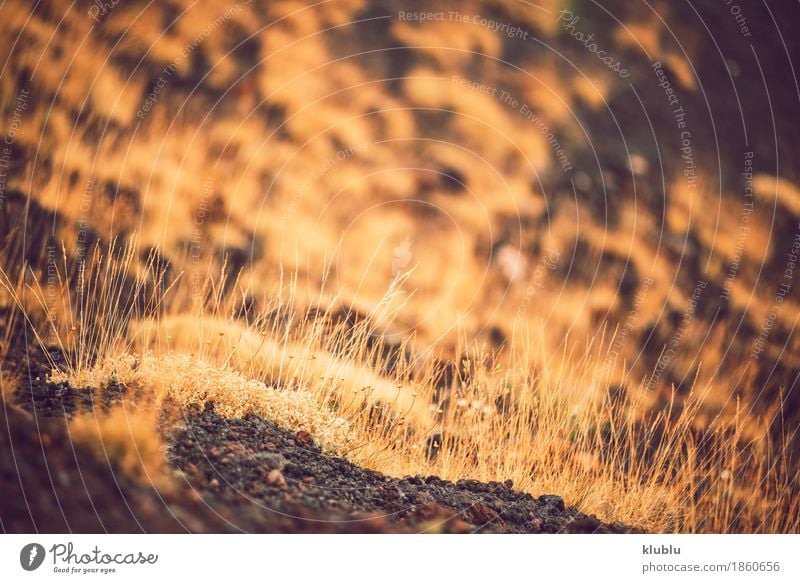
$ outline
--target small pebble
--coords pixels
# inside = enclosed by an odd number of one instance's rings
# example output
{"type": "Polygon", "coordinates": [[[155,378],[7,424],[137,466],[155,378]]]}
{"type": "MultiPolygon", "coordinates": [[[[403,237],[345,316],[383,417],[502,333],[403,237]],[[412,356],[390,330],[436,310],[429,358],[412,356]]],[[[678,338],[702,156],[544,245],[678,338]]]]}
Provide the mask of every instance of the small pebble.
{"type": "Polygon", "coordinates": [[[267,478],[267,482],[269,485],[276,486],[280,488],[286,488],[287,486],[286,480],[280,470],[274,469],[268,474],[267,478]]]}

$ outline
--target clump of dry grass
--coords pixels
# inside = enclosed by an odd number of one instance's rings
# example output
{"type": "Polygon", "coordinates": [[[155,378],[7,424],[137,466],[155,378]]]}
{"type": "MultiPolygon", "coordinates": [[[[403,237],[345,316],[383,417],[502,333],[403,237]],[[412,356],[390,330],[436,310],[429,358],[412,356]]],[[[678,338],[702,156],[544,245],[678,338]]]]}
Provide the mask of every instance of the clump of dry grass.
{"type": "Polygon", "coordinates": [[[355,415],[359,411],[379,403],[392,411],[394,415],[406,419],[420,427],[432,427],[435,422],[424,401],[417,398],[414,386],[405,379],[386,378],[375,371],[379,363],[375,353],[378,347],[366,347],[369,331],[363,327],[357,330],[331,329],[318,321],[301,320],[268,327],[260,319],[250,325],[235,319],[199,315],[179,315],[135,322],[129,331],[140,351],[173,351],[196,355],[220,366],[229,366],[247,376],[276,386],[301,388],[314,393],[321,402],[335,402],[343,415],[355,415]]]}
{"type": "Polygon", "coordinates": [[[185,354],[169,354],[156,357],[150,354],[138,356],[126,354],[100,360],[95,366],[72,373],[56,372],[52,377],[53,382],[67,382],[76,387],[102,387],[111,382],[151,390],[157,401],[171,400],[181,405],[203,405],[213,402],[216,412],[226,417],[239,418],[254,413],[292,431],[307,431],[324,450],[336,452],[344,451],[350,439],[348,422],[318,404],[310,392],[303,390],[281,390],[270,387],[259,381],[247,378],[237,372],[225,367],[214,366],[185,354]]]}

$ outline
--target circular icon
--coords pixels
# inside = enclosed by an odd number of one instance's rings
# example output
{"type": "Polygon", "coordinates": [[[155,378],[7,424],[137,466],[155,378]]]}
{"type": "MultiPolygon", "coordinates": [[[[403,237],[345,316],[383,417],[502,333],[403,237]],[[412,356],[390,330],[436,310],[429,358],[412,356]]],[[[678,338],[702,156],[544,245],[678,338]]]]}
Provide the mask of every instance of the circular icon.
{"type": "Polygon", "coordinates": [[[27,571],[33,571],[40,567],[45,558],[45,550],[43,546],[37,543],[30,543],[23,547],[20,553],[20,563],[23,569],[27,571]]]}

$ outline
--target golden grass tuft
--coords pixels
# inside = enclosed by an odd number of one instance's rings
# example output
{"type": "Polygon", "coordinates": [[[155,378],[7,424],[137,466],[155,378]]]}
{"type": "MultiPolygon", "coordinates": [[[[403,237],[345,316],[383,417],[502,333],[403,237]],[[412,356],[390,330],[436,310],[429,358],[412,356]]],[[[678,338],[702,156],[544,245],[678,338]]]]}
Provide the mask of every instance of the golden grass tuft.
{"type": "Polygon", "coordinates": [[[144,350],[181,352],[187,354],[196,354],[210,362],[229,366],[247,376],[277,386],[303,388],[313,393],[323,402],[336,400],[345,413],[350,414],[376,403],[382,404],[420,428],[430,428],[435,422],[424,402],[414,396],[415,387],[401,379],[391,379],[376,373],[374,365],[373,350],[363,347],[369,332],[364,329],[349,332],[348,339],[327,334],[324,328],[307,321],[298,321],[291,339],[275,340],[282,335],[273,330],[268,332],[235,320],[205,316],[177,315],[156,320],[150,319],[137,322],[130,328],[130,335],[144,350]]]}
{"type": "Polygon", "coordinates": [[[224,367],[214,366],[185,354],[169,354],[156,357],[150,354],[139,356],[126,354],[104,359],[95,366],[72,373],[55,372],[52,377],[53,382],[67,382],[76,387],[102,387],[111,382],[150,390],[158,402],[170,400],[184,406],[214,404],[215,411],[225,417],[240,418],[252,413],[273,421],[280,426],[293,431],[307,431],[324,450],[335,452],[344,451],[350,439],[348,422],[319,405],[307,390],[278,390],[224,367]]]}

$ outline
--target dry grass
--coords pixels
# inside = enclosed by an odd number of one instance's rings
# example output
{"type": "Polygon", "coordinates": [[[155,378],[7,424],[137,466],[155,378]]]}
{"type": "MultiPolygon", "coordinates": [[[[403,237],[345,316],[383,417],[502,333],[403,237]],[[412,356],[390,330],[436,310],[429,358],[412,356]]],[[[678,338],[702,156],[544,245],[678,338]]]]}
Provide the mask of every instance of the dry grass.
{"type": "Polygon", "coordinates": [[[342,337],[344,330],[339,330],[339,336],[332,337],[331,330],[307,321],[293,322],[290,338],[280,339],[280,334],[262,329],[259,325],[248,326],[238,321],[189,315],[169,317],[159,320],[145,320],[132,327],[131,335],[143,350],[176,351],[209,359],[221,366],[229,366],[248,376],[278,386],[312,391],[323,401],[337,400],[340,408],[351,414],[374,403],[383,403],[399,416],[409,417],[422,426],[430,426],[433,420],[423,401],[415,398],[413,386],[380,376],[367,362],[371,361],[374,350],[342,337]],[[351,393],[342,401],[339,396],[351,393]]]}
{"type": "Polygon", "coordinates": [[[310,392],[302,390],[277,390],[258,381],[246,378],[234,371],[207,363],[185,354],[170,354],[158,357],[148,354],[139,356],[125,355],[101,359],[96,366],[69,374],[57,371],[51,379],[55,382],[68,382],[74,386],[101,388],[112,382],[151,391],[157,402],[171,401],[184,406],[214,403],[216,412],[226,417],[240,418],[252,413],[273,421],[285,428],[296,432],[305,431],[312,435],[323,449],[334,452],[345,451],[350,437],[347,421],[334,415],[319,405],[310,392]]]}
{"type": "MultiPolygon", "coordinates": [[[[400,356],[389,373],[382,343],[369,323],[343,327],[322,316],[300,316],[288,301],[294,296],[279,294],[266,310],[234,318],[237,303],[212,292],[194,314],[170,315],[186,290],[181,284],[148,296],[162,311],[136,318],[132,306],[111,301],[132,264],[127,253],[97,254],[93,268],[84,270],[98,286],[88,302],[108,311],[100,326],[81,320],[81,334],[61,344],[71,356],[53,378],[81,386],[103,387],[111,381],[148,389],[156,403],[168,401],[201,405],[212,401],[220,414],[237,417],[254,412],[293,430],[307,430],[321,445],[367,467],[391,474],[430,473],[449,479],[513,480],[517,488],[536,494],[557,492],[568,502],[608,520],[618,520],[655,530],[685,532],[793,532],[800,529],[796,486],[785,462],[790,444],[771,440],[769,425],[782,419],[779,405],[764,417],[755,417],[742,404],[709,420],[701,404],[714,387],[697,385],[690,394],[659,408],[644,380],[617,391],[609,391],[612,366],[602,366],[612,339],[585,344],[565,343],[559,352],[548,351],[544,331],[515,337],[503,355],[491,354],[467,341],[455,356],[462,369],[445,388],[438,384],[433,359],[409,361],[400,356]]],[[[82,417],[74,423],[77,434],[97,442],[138,475],[151,475],[150,467],[140,459],[155,459],[145,433],[154,431],[152,422],[119,422],[125,410],[116,410],[117,419],[82,417]],[[130,428],[132,444],[113,434],[114,426],[130,428]]],[[[40,309],[48,318],[45,328],[64,329],[61,317],[40,309]]],[[[139,276],[139,289],[161,278],[155,269],[139,276]]],[[[219,289],[221,282],[208,281],[209,290],[219,289]]],[[[8,288],[20,307],[20,294],[8,288]]]]}

